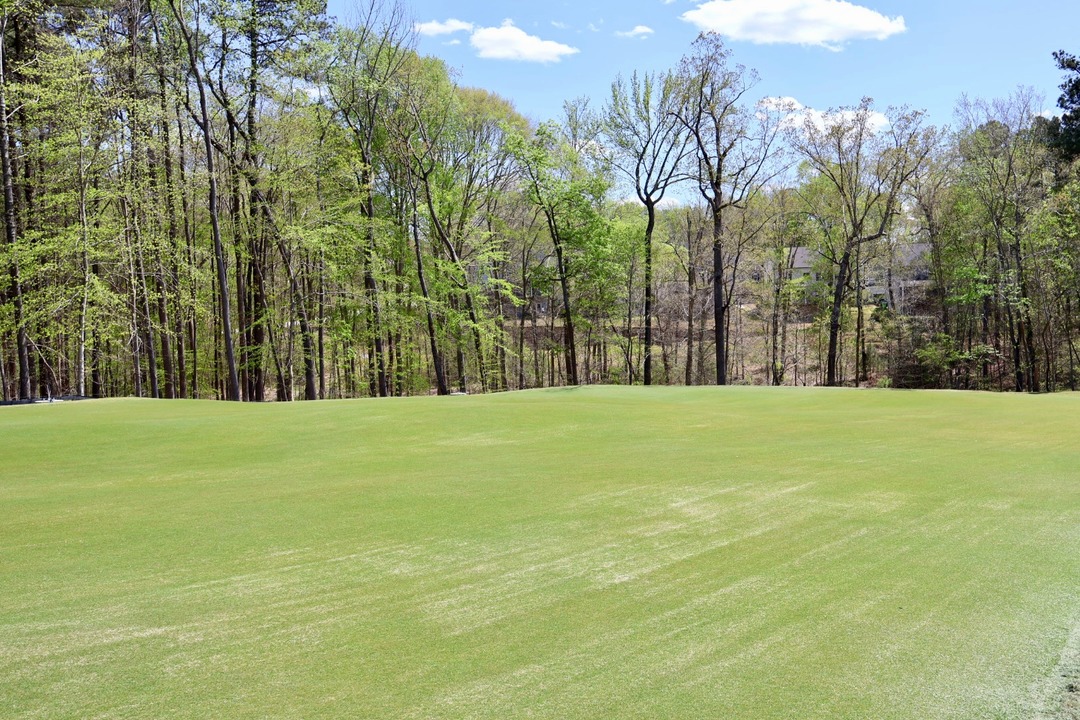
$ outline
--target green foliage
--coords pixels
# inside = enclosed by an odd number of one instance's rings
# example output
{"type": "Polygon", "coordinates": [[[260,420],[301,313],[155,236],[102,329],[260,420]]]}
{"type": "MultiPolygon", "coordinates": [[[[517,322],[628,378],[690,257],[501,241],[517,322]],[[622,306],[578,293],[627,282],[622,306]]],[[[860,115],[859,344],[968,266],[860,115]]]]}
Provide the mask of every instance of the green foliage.
{"type": "Polygon", "coordinates": [[[1063,112],[1056,127],[1058,134],[1054,143],[1062,154],[1065,161],[1069,162],[1080,156],[1080,60],[1074,55],[1061,50],[1052,53],[1058,67],[1065,75],[1060,86],[1062,92],[1057,101],[1057,105],[1063,112]]]}
{"type": "MultiPolygon", "coordinates": [[[[576,323],[590,380],[630,380],[643,355],[638,330],[655,329],[652,358],[665,364],[656,377],[702,379],[675,366],[708,366],[702,347],[723,348],[752,382],[774,364],[797,363],[800,382],[814,377],[825,311],[838,292],[839,363],[852,357],[851,307],[872,280],[880,290],[893,247],[908,239],[926,244],[930,279],[900,278],[912,295],[868,331],[888,337],[892,365],[919,362],[903,329],[917,325],[921,340],[945,333],[961,354],[995,346],[997,375],[980,386],[1009,388],[1014,364],[1033,383],[1036,367],[1058,388],[1073,368],[1080,255],[1076,179],[1047,147],[1054,123],[1034,117],[1030,94],[963,104],[961,129],[951,138],[923,126],[920,113],[890,109],[891,126],[878,127],[870,100],[795,131],[777,103],[751,104],[755,78],[716,34],[699,37],[676,68],[617,79],[602,113],[583,97],[566,103],[562,118],[533,127],[507,100],[485,90],[459,86],[451,67],[412,48],[412,24],[398,3],[363,3],[354,22],[328,20],[322,0],[153,2],[112,10],[95,0],[60,6],[34,0],[0,8],[7,26],[5,69],[17,238],[0,248],[0,354],[5,396],[14,391],[13,363],[25,352],[35,391],[70,389],[94,375],[106,395],[146,390],[155,378],[204,397],[221,394],[226,339],[242,347],[241,370],[266,378],[248,397],[296,397],[295,379],[317,372],[325,395],[423,393],[434,380],[435,355],[461,361],[465,386],[505,387],[514,368],[522,387],[569,377],[576,323]],[[631,181],[640,202],[651,205],[676,181],[694,178],[709,207],[661,209],[649,264],[643,255],[644,212],[620,201],[631,181]],[[785,126],[805,157],[790,187],[780,188],[773,154],[785,126]],[[213,254],[205,137],[211,142],[223,247],[222,280],[213,254]],[[820,253],[815,280],[786,277],[781,265],[796,247],[820,253]],[[709,340],[716,277],[721,278],[724,341],[709,340]],[[192,67],[209,91],[205,129],[192,67]],[[849,250],[860,276],[840,277],[839,262],[849,250]],[[652,271],[650,314],[644,318],[646,263],[652,271]],[[183,31],[193,32],[190,68],[183,31]],[[934,162],[910,173],[926,151],[934,162]],[[395,378],[385,390],[368,380],[395,378]],[[229,299],[232,318],[218,317],[229,299]],[[723,267],[712,269],[714,245],[723,267]]],[[[1075,74],[1071,55],[1056,54],[1063,72],[1075,74]]],[[[950,363],[927,349],[926,362],[936,367],[950,363]]]]}
{"type": "Polygon", "coordinates": [[[915,351],[916,358],[932,372],[943,377],[960,363],[971,359],[971,355],[962,351],[951,336],[940,333],[933,336],[927,344],[915,351]]]}

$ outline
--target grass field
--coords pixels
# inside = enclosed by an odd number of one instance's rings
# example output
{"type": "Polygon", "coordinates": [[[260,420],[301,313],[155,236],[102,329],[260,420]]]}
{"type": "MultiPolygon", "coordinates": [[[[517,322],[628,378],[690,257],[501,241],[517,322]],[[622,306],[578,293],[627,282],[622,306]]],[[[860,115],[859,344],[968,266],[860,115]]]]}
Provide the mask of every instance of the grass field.
{"type": "Polygon", "coordinates": [[[748,718],[1073,718],[1080,679],[1080,397],[753,388],[663,389],[585,388],[486,396],[267,405],[123,400],[0,408],[0,718],[748,718]]]}

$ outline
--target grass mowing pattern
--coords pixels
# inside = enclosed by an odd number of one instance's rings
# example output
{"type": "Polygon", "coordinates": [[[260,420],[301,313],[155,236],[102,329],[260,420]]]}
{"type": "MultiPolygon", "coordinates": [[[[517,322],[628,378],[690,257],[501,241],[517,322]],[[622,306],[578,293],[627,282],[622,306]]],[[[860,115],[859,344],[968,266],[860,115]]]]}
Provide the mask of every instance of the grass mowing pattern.
{"type": "Polygon", "coordinates": [[[583,388],[489,396],[255,406],[201,402],[109,401],[0,409],[0,718],[514,718],[1065,718],[1064,697],[1080,640],[1080,397],[735,388],[583,388]]]}

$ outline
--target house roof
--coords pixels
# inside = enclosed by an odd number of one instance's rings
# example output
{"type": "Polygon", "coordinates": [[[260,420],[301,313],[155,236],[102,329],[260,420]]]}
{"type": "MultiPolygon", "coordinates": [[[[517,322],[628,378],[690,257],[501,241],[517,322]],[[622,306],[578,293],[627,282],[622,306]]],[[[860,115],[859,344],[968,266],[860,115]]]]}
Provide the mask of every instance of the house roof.
{"type": "Polygon", "coordinates": [[[816,263],[823,258],[822,254],[816,249],[803,246],[795,247],[794,257],[792,263],[793,269],[810,269],[816,263]]]}

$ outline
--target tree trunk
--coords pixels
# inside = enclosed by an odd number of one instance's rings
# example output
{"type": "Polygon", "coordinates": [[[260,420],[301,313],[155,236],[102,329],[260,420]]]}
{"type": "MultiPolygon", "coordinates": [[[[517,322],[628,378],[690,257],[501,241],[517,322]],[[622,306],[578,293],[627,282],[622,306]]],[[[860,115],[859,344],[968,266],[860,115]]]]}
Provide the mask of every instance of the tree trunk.
{"type": "MultiPolygon", "coordinates": [[[[376,219],[372,191],[372,180],[370,170],[363,170],[359,179],[362,193],[361,211],[366,221],[365,240],[362,255],[364,289],[368,300],[368,314],[369,328],[374,365],[374,376],[375,390],[380,398],[389,396],[389,383],[385,349],[383,337],[381,300],[374,267],[376,260],[374,223],[376,219]]],[[[370,158],[365,156],[361,159],[370,168],[370,158]]]]}
{"type": "Polygon", "coordinates": [[[518,310],[519,314],[517,351],[518,361],[517,390],[525,389],[525,361],[524,352],[525,346],[526,312],[533,314],[535,323],[535,311],[530,300],[530,287],[526,264],[527,253],[523,248],[522,257],[522,303],[518,310]]]}
{"type": "Polygon", "coordinates": [[[723,274],[724,264],[722,248],[714,238],[713,255],[714,334],[716,361],[716,384],[722,386],[727,384],[727,319],[726,314],[727,306],[725,298],[725,286],[723,274]]]}
{"type": "Polygon", "coordinates": [[[842,313],[842,306],[850,265],[852,244],[849,243],[842,256],[839,266],[835,283],[830,318],[829,342],[828,346],[826,385],[831,387],[839,385],[838,376],[838,355],[842,313]]]}
{"type": "MultiPolygon", "coordinates": [[[[250,324],[248,335],[248,400],[263,401],[265,394],[266,371],[265,354],[267,318],[266,309],[265,269],[268,251],[265,233],[269,231],[261,222],[264,216],[263,207],[267,200],[254,184],[249,184],[250,227],[247,232],[250,269],[248,295],[248,317],[250,324]]],[[[258,143],[256,117],[258,97],[259,38],[256,20],[258,9],[256,2],[252,0],[250,10],[253,17],[248,30],[249,52],[249,71],[247,93],[246,133],[244,137],[243,164],[249,181],[258,179],[256,150],[258,143]]]]}
{"type": "Polygon", "coordinates": [[[431,300],[425,274],[420,242],[419,227],[419,221],[414,201],[414,209],[412,226],[418,278],[424,302],[427,331],[436,378],[437,394],[441,396],[449,395],[449,388],[446,377],[444,360],[438,344],[435,324],[431,304],[431,300]]]}
{"type": "MultiPolygon", "coordinates": [[[[184,342],[184,329],[180,307],[178,278],[179,232],[175,192],[175,175],[167,97],[167,86],[163,45],[157,37],[157,53],[158,105],[163,151],[163,177],[169,258],[168,276],[171,283],[165,283],[166,268],[162,258],[158,258],[160,277],[159,284],[159,313],[162,329],[162,350],[166,372],[166,395],[171,398],[184,397],[187,389],[184,342]],[[176,344],[175,367],[168,344],[169,340],[168,304],[171,295],[174,303],[174,316],[172,324],[176,344]]],[[[155,24],[155,38],[157,33],[155,24]]]]}
{"type": "Polygon", "coordinates": [[[326,399],[325,337],[325,322],[326,318],[325,307],[326,288],[325,283],[325,264],[322,250],[320,250],[318,268],[319,274],[318,279],[319,283],[318,322],[318,335],[317,339],[318,351],[318,367],[319,399],[326,399]]]}
{"type": "Polygon", "coordinates": [[[653,289],[652,237],[655,226],[655,204],[649,201],[646,206],[648,216],[644,242],[644,285],[644,326],[643,373],[643,383],[646,387],[652,384],[652,347],[653,343],[652,324],[653,289]]]}
{"type": "Polygon", "coordinates": [[[862,276],[861,272],[862,266],[861,253],[857,247],[854,272],[855,276],[856,322],[856,338],[855,342],[856,354],[855,381],[857,386],[861,382],[867,380],[866,355],[865,347],[862,276]]]}
{"type": "Polygon", "coordinates": [[[687,349],[685,375],[685,386],[693,386],[694,347],[696,287],[696,275],[693,260],[693,246],[692,219],[688,210],[686,217],[687,276],[688,297],[687,304],[687,330],[686,341],[687,349]]]}
{"type": "Polygon", "coordinates": [[[132,225],[134,233],[133,238],[139,283],[139,289],[142,299],[142,312],[146,325],[146,343],[148,366],[148,373],[151,389],[151,397],[157,399],[161,397],[157,369],[157,360],[154,339],[154,331],[149,296],[149,289],[146,276],[142,237],[138,221],[134,215],[136,211],[134,202],[132,204],[132,225]]]}
{"type": "Polygon", "coordinates": [[[711,208],[713,225],[712,230],[713,278],[712,276],[714,307],[714,334],[716,365],[716,384],[722,386],[727,384],[728,380],[727,368],[728,362],[727,347],[728,343],[727,330],[727,315],[728,303],[724,278],[725,269],[724,265],[723,238],[724,231],[723,222],[722,190],[714,187],[711,202],[711,208]]]}
{"type": "Polygon", "coordinates": [[[569,280],[561,242],[556,241],[555,245],[557,262],[557,267],[562,295],[564,318],[563,332],[567,380],[568,384],[576,386],[579,382],[577,367],[577,357],[575,345],[575,336],[570,298],[569,280]]]}
{"type": "Polygon", "coordinates": [[[1031,313],[1031,305],[1028,301],[1029,293],[1019,241],[1010,245],[1016,267],[1018,287],[1020,294],[1020,339],[1022,343],[1027,387],[1031,392],[1040,392],[1040,386],[1033,326],[1034,324],[1031,313]]]}
{"type": "MultiPolygon", "coordinates": [[[[773,291],[773,305],[771,319],[771,352],[770,373],[771,385],[778,386],[783,385],[785,372],[785,350],[787,315],[785,306],[786,302],[784,290],[786,286],[790,265],[793,260],[793,253],[788,250],[786,259],[782,262],[777,262],[773,291]],[[780,340],[783,335],[784,341],[780,340]]],[[[780,260],[778,252],[777,260],[780,260]]]]}

